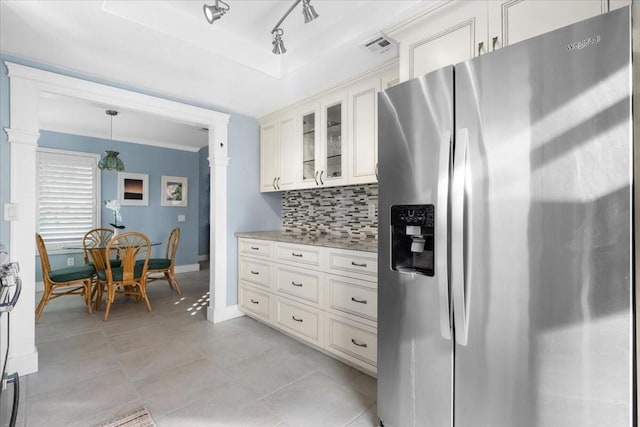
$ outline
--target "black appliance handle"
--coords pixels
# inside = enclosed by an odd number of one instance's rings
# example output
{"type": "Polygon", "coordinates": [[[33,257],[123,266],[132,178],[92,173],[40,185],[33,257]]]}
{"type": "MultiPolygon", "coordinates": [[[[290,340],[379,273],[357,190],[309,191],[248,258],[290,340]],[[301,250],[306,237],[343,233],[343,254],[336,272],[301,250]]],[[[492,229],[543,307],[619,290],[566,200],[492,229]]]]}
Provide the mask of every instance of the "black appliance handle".
{"type": "Polygon", "coordinates": [[[21,292],[22,285],[20,277],[16,277],[16,287],[15,292],[11,300],[12,301],[10,301],[6,303],[0,304],[0,313],[3,312],[10,312],[15,306],[20,296],[21,292]]]}
{"type": "Polygon", "coordinates": [[[20,383],[19,376],[17,372],[7,376],[7,384],[13,384],[14,389],[13,396],[12,411],[9,424],[9,427],[15,427],[17,419],[18,413],[19,400],[20,392],[20,383]]]}

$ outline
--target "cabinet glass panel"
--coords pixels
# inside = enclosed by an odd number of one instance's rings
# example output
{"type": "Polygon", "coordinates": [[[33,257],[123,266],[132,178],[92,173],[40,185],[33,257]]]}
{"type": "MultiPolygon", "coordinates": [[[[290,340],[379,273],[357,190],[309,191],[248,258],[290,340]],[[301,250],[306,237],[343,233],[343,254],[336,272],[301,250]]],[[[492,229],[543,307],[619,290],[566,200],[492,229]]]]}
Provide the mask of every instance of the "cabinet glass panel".
{"type": "Polygon", "coordinates": [[[314,179],[315,167],[315,113],[311,113],[302,117],[303,118],[303,180],[314,179]]]}
{"type": "Polygon", "coordinates": [[[342,136],[342,128],[341,124],[342,114],[342,104],[337,104],[327,108],[327,133],[326,131],[327,138],[326,142],[327,146],[327,178],[334,178],[343,176],[341,168],[342,162],[342,146],[341,142],[342,136]]]}

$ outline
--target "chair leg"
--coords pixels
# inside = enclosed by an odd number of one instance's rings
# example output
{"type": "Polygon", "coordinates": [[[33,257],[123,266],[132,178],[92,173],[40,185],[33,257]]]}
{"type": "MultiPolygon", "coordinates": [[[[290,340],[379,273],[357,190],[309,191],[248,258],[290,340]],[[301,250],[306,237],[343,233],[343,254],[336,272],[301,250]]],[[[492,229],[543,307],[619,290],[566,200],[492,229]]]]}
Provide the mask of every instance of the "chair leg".
{"type": "Polygon", "coordinates": [[[92,314],[92,309],[91,307],[92,303],[91,298],[92,294],[91,289],[91,280],[88,280],[84,282],[84,294],[87,307],[89,314],[92,314]]]}
{"type": "Polygon", "coordinates": [[[36,311],[35,319],[35,323],[38,323],[42,313],[45,306],[48,302],[49,301],[52,290],[50,286],[48,286],[45,282],[45,287],[44,292],[38,305],[36,311]]]}
{"type": "Polygon", "coordinates": [[[181,290],[176,278],[174,270],[173,269],[169,271],[168,272],[168,280],[170,284],[173,288],[174,287],[179,296],[180,294],[181,296],[181,290]]]}
{"type": "Polygon", "coordinates": [[[111,285],[107,284],[107,295],[105,313],[104,317],[104,321],[107,321],[109,316],[111,305],[115,297],[115,287],[111,285]],[[112,296],[113,293],[113,298],[112,296]]]}
{"type": "Polygon", "coordinates": [[[140,283],[138,283],[138,286],[140,290],[140,292],[147,306],[149,312],[153,311],[152,310],[147,294],[146,289],[146,284],[140,283]]]}

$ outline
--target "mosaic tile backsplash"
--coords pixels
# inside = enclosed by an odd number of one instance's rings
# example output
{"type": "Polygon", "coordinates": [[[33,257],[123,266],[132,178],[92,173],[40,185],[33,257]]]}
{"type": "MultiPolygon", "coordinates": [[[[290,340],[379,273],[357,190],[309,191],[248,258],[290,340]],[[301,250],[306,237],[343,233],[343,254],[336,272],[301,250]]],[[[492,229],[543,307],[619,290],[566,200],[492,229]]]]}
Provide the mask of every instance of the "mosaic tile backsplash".
{"type": "Polygon", "coordinates": [[[343,235],[352,238],[377,238],[378,214],[378,184],[373,184],[358,185],[317,189],[298,190],[283,192],[282,199],[282,211],[283,231],[293,233],[343,235]]]}

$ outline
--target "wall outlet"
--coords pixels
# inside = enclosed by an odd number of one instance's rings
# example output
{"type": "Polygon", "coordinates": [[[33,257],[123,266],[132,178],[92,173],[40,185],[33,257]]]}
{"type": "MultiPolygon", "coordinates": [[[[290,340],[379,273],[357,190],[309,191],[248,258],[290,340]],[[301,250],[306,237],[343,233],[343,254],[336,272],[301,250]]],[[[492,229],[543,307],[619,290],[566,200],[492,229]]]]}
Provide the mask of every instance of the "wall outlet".
{"type": "Polygon", "coordinates": [[[368,218],[372,220],[375,219],[376,213],[376,204],[374,203],[369,203],[368,206],[368,218]]]}
{"type": "Polygon", "coordinates": [[[67,266],[74,266],[75,262],[75,258],[73,257],[68,257],[67,260],[67,266]]]}
{"type": "Polygon", "coordinates": [[[186,216],[184,215],[178,215],[178,222],[185,222],[186,220],[186,216]]]}
{"type": "Polygon", "coordinates": [[[311,216],[314,214],[314,208],[312,204],[310,204],[308,210],[308,215],[311,216]]]}

